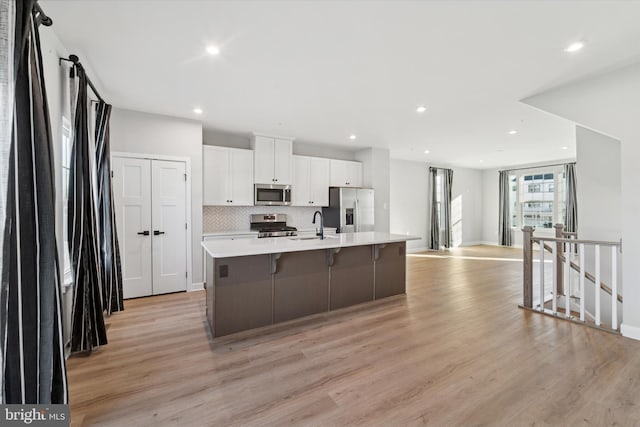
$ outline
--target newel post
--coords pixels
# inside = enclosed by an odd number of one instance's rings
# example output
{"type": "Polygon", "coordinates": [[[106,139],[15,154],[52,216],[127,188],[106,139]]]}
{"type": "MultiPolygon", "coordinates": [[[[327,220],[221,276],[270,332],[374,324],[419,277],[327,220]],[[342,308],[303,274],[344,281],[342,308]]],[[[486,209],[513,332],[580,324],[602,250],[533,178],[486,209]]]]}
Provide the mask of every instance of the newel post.
{"type": "Polygon", "coordinates": [[[530,226],[525,226],[522,228],[523,236],[523,306],[527,308],[533,308],[533,253],[533,245],[532,238],[534,229],[530,226]]]}
{"type": "MultiPolygon", "coordinates": [[[[564,267],[563,264],[562,257],[565,251],[562,242],[557,242],[557,252],[556,269],[555,273],[556,277],[556,295],[564,295],[564,287],[563,283],[564,275],[563,271],[564,267]]],[[[555,232],[555,238],[564,238],[564,224],[554,224],[555,232]]]]}

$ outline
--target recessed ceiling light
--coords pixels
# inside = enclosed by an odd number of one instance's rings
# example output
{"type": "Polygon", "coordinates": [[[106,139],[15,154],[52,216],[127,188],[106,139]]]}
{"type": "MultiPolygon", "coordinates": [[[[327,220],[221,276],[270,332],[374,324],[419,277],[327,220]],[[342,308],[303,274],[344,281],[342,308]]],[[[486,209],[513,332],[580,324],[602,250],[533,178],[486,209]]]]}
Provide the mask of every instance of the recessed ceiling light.
{"type": "Polygon", "coordinates": [[[355,134],[351,134],[349,137],[350,140],[355,140],[357,138],[355,134]]]}
{"type": "Polygon", "coordinates": [[[518,133],[518,131],[516,130],[511,130],[507,133],[510,135],[514,135],[518,133]]]}
{"type": "Polygon", "coordinates": [[[420,106],[417,106],[416,111],[418,113],[424,113],[426,110],[427,109],[426,106],[422,105],[418,105],[420,106]]]}
{"type": "Polygon", "coordinates": [[[580,50],[584,47],[584,43],[580,41],[576,41],[578,42],[571,43],[566,49],[565,47],[565,52],[571,53],[576,52],[580,50]]]}
{"type": "Polygon", "coordinates": [[[220,52],[219,48],[216,46],[211,45],[206,47],[206,52],[210,54],[211,55],[218,55],[220,52]]]}
{"type": "Polygon", "coordinates": [[[569,147],[567,146],[562,146],[561,149],[564,150],[568,150],[569,147]]]}
{"type": "Polygon", "coordinates": [[[193,109],[193,112],[196,114],[202,114],[203,112],[204,111],[200,108],[197,107],[193,109]]]}
{"type": "Polygon", "coordinates": [[[424,153],[425,154],[429,154],[430,151],[429,150],[425,150],[424,153]]]}
{"type": "Polygon", "coordinates": [[[485,161],[483,160],[479,160],[479,163],[483,163],[485,161]]]}

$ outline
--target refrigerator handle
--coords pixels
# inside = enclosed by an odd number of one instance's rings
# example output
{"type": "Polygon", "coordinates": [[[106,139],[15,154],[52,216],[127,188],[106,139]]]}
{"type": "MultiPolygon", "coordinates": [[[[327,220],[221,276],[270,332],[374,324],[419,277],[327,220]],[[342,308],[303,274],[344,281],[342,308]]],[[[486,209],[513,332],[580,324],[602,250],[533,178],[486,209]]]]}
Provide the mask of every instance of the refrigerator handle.
{"type": "Polygon", "coordinates": [[[360,217],[359,206],[359,201],[356,197],[355,204],[355,222],[354,220],[355,226],[355,231],[358,232],[360,231],[360,220],[359,215],[360,217]]]}

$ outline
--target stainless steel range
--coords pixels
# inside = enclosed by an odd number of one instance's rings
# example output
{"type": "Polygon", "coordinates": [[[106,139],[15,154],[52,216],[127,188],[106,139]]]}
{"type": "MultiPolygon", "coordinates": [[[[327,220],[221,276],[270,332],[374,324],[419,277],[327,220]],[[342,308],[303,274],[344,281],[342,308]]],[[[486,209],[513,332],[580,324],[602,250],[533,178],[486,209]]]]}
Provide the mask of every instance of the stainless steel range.
{"type": "Polygon", "coordinates": [[[296,236],[297,234],[297,228],[286,225],[287,218],[287,214],[254,214],[250,216],[250,226],[251,230],[258,230],[258,238],[296,236]]]}

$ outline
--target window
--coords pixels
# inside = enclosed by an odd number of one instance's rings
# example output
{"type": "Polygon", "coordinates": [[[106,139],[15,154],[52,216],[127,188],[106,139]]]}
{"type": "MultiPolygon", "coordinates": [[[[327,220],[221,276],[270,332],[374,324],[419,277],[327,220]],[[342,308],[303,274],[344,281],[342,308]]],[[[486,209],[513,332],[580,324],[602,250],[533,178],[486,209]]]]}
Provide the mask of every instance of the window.
{"type": "Polygon", "coordinates": [[[565,203],[564,186],[565,180],[562,166],[537,170],[529,170],[509,176],[510,186],[510,208],[511,226],[515,228],[526,226],[531,226],[537,229],[547,229],[551,230],[556,223],[564,223],[565,203]]]}
{"type": "Polygon", "coordinates": [[[63,117],[62,130],[62,182],[62,210],[63,232],[62,241],[63,239],[63,283],[66,285],[71,283],[72,279],[72,275],[68,239],[68,210],[69,188],[69,179],[71,164],[72,140],[71,122],[65,117],[63,117]]]}

